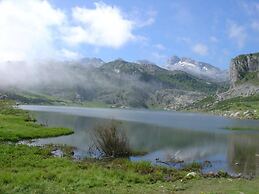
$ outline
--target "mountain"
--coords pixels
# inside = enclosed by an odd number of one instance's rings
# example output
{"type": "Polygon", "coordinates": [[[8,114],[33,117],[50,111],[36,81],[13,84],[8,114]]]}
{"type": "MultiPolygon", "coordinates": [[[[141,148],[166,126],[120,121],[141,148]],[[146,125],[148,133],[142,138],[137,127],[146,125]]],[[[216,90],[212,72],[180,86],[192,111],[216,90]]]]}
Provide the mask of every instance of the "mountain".
{"type": "Polygon", "coordinates": [[[185,72],[195,76],[199,78],[204,79],[211,81],[218,82],[224,82],[228,80],[228,71],[225,71],[211,65],[203,62],[199,62],[189,58],[180,58],[176,56],[172,56],[174,57],[169,58],[166,65],[166,69],[173,71],[177,70],[185,72]]]}
{"type": "Polygon", "coordinates": [[[155,63],[145,59],[141,59],[143,60],[138,60],[134,63],[142,64],[145,65],[143,64],[148,64],[155,65],[155,63]]]}
{"type": "Polygon", "coordinates": [[[8,95],[14,99],[18,99],[22,102],[31,103],[46,103],[50,98],[50,103],[66,102],[79,103],[83,104],[87,103],[102,104],[114,107],[133,107],[144,108],[155,107],[175,109],[195,101],[203,97],[214,93],[223,87],[219,84],[200,79],[182,71],[170,71],[151,63],[136,63],[125,61],[122,58],[108,63],[103,62],[97,65],[87,65],[83,62],[75,61],[74,63],[70,61],[68,65],[61,63],[41,64],[39,69],[40,73],[35,75],[31,73],[31,77],[25,80],[30,80],[29,83],[20,81],[14,85],[8,95]]]}
{"type": "Polygon", "coordinates": [[[126,79],[130,77],[132,79],[137,78],[140,82],[146,83],[150,85],[154,88],[157,86],[164,88],[170,88],[186,90],[193,91],[206,92],[210,93],[216,90],[218,86],[217,84],[208,82],[204,80],[197,78],[187,73],[180,71],[169,71],[158,66],[154,64],[142,64],[129,62],[122,60],[116,60],[105,64],[99,68],[99,69],[105,73],[111,73],[119,75],[126,79]]]}
{"type": "Polygon", "coordinates": [[[232,59],[230,63],[230,89],[226,92],[219,95],[219,98],[223,99],[234,98],[232,97],[243,96],[250,96],[255,94],[259,94],[259,53],[250,53],[252,54],[248,54],[240,55],[232,59]]]}

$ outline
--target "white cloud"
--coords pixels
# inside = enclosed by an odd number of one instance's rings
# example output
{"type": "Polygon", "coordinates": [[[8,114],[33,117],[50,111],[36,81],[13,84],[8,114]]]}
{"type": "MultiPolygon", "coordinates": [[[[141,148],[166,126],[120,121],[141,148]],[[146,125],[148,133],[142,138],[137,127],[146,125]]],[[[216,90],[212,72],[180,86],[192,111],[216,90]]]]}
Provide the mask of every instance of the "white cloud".
{"type": "Polygon", "coordinates": [[[192,49],[194,53],[195,52],[196,54],[203,55],[207,55],[208,53],[208,47],[204,44],[200,43],[196,43],[198,44],[194,45],[192,49]]]}
{"type": "Polygon", "coordinates": [[[255,31],[259,31],[259,21],[253,21],[251,25],[251,26],[255,31]]]}
{"type": "Polygon", "coordinates": [[[157,13],[156,11],[152,9],[143,11],[141,11],[137,9],[135,9],[131,15],[130,17],[134,22],[136,27],[144,27],[152,25],[155,22],[157,13]]]}
{"type": "Polygon", "coordinates": [[[59,10],[52,7],[47,1],[35,0],[18,1],[16,0],[2,0],[0,3],[0,61],[15,60],[25,60],[37,58],[54,57],[57,55],[57,51],[54,45],[55,40],[57,37],[55,36],[58,31],[57,29],[62,25],[65,20],[65,16],[63,12],[59,10]]]}
{"type": "Polygon", "coordinates": [[[242,1],[240,4],[242,8],[246,11],[246,13],[252,16],[258,16],[259,14],[259,2],[254,2],[250,1],[244,2],[246,1],[242,1]]]}
{"type": "Polygon", "coordinates": [[[247,36],[245,27],[244,27],[241,25],[239,25],[233,22],[230,22],[228,28],[228,34],[229,38],[230,38],[236,42],[238,47],[241,48],[245,45],[245,43],[247,36]]]}
{"type": "Polygon", "coordinates": [[[171,13],[170,18],[172,19],[179,24],[183,25],[184,26],[188,26],[191,22],[192,24],[195,18],[195,14],[193,14],[191,10],[190,3],[187,2],[189,1],[170,1],[170,3],[168,5],[169,8],[171,8],[172,15],[171,13]]]}
{"type": "Polygon", "coordinates": [[[66,49],[63,48],[60,52],[61,56],[65,58],[66,59],[72,60],[81,58],[82,57],[80,53],[76,52],[66,49]]]}
{"type": "MultiPolygon", "coordinates": [[[[0,61],[20,61],[24,60],[28,61],[46,59],[75,58],[81,55],[71,50],[76,50],[80,47],[73,47],[82,44],[89,44],[94,46],[94,48],[101,47],[119,48],[130,41],[142,41],[143,37],[133,34],[133,30],[137,27],[135,20],[130,20],[125,18],[124,14],[118,7],[109,5],[102,3],[95,3],[95,8],[91,9],[78,7],[74,7],[71,11],[72,17],[68,17],[69,12],[65,12],[52,6],[48,0],[0,0],[0,61]]],[[[146,24],[153,22],[149,19],[146,24]]]]}
{"type": "Polygon", "coordinates": [[[167,58],[167,56],[158,52],[152,52],[151,55],[151,59],[158,62],[159,64],[160,62],[164,63],[164,62],[167,58]]]}
{"type": "Polygon", "coordinates": [[[66,42],[72,45],[76,45],[85,43],[97,46],[102,46],[107,47],[118,48],[120,47],[129,41],[134,40],[135,37],[132,32],[134,28],[134,22],[125,18],[122,13],[120,9],[114,6],[110,6],[103,3],[95,3],[95,9],[90,9],[77,7],[73,8],[72,13],[73,18],[78,24],[77,26],[66,28],[64,39],[66,42]]]}
{"type": "Polygon", "coordinates": [[[164,45],[159,43],[160,44],[156,44],[153,46],[157,49],[162,51],[166,49],[164,45]]]}
{"type": "Polygon", "coordinates": [[[188,37],[177,37],[177,41],[185,44],[191,44],[192,42],[192,40],[188,37]]]}
{"type": "Polygon", "coordinates": [[[211,36],[210,39],[211,42],[216,43],[218,42],[218,38],[214,36],[211,36]]]}

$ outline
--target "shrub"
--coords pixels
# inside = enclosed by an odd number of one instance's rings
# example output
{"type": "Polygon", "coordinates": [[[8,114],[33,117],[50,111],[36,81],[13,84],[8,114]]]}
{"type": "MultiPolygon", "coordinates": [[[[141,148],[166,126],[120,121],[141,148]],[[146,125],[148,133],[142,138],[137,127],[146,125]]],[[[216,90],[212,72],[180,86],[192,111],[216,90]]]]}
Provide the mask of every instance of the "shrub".
{"type": "Polygon", "coordinates": [[[118,123],[114,121],[112,121],[102,126],[96,127],[94,131],[95,141],[95,145],[97,149],[107,157],[126,157],[130,156],[132,152],[129,145],[129,141],[126,134],[124,130],[118,128],[118,123]]]}

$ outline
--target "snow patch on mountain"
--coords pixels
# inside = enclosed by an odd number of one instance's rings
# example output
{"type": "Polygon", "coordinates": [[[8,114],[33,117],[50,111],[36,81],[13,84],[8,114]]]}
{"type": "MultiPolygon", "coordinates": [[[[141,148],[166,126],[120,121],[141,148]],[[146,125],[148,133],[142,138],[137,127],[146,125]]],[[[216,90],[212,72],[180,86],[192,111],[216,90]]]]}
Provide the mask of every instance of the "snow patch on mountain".
{"type": "Polygon", "coordinates": [[[192,59],[183,57],[184,58],[180,58],[176,56],[172,56],[174,57],[169,58],[167,62],[165,67],[169,70],[174,71],[176,70],[185,72],[200,78],[202,79],[206,79],[212,81],[219,82],[223,82],[228,80],[229,78],[228,71],[224,70],[222,70],[214,66],[207,63],[201,62],[196,61],[192,59]]]}

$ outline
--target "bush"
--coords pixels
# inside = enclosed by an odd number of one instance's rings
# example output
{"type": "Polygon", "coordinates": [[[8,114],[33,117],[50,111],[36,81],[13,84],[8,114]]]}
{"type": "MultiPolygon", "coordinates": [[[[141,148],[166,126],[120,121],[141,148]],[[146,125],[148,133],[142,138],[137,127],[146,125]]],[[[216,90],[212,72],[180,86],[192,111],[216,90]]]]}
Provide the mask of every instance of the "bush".
{"type": "Polygon", "coordinates": [[[116,121],[112,121],[103,126],[96,127],[94,131],[95,138],[94,139],[96,148],[107,157],[126,157],[131,156],[132,152],[129,145],[129,141],[126,134],[123,130],[118,128],[118,123],[114,122],[116,121]]]}

